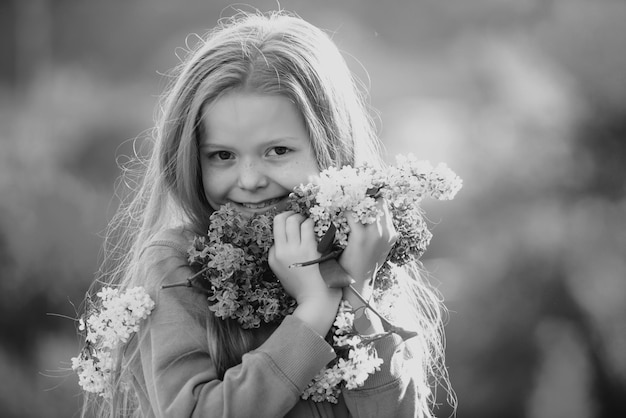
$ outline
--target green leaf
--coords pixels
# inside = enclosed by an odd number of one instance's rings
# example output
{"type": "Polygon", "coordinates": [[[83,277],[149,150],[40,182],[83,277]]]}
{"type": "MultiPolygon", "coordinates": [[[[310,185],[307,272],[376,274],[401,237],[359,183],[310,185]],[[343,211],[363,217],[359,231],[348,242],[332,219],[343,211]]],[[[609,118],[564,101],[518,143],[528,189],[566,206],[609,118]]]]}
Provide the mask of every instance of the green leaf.
{"type": "Polygon", "coordinates": [[[335,224],[331,222],[329,228],[323,236],[319,243],[318,242],[317,251],[323,255],[327,254],[331,251],[335,236],[336,230],[335,224]]]}

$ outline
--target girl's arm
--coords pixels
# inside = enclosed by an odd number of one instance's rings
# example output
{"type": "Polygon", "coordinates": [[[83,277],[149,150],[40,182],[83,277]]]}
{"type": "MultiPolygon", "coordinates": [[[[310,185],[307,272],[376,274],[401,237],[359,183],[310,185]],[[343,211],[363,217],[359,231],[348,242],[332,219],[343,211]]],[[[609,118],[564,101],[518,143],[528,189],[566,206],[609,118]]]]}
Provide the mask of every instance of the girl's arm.
{"type": "Polygon", "coordinates": [[[157,305],[139,335],[139,352],[141,368],[135,366],[133,370],[140,393],[145,393],[141,403],[150,407],[156,416],[179,417],[272,417],[283,416],[296,404],[303,390],[317,372],[335,356],[332,349],[315,330],[295,315],[287,317],[270,337],[258,348],[244,355],[240,364],[227,370],[223,378],[219,380],[215,366],[210,356],[206,315],[211,315],[205,296],[185,287],[161,289],[161,285],[181,282],[192,274],[183,255],[168,247],[151,247],[144,254],[147,267],[142,274],[157,305]]]}
{"type": "MultiPolygon", "coordinates": [[[[392,334],[375,341],[374,346],[379,358],[383,359],[381,370],[369,376],[364,385],[356,390],[343,390],[344,398],[352,416],[356,418],[390,416],[401,418],[421,416],[419,411],[417,386],[420,381],[421,368],[414,358],[407,344],[397,334],[392,334]]],[[[339,259],[339,263],[354,281],[352,287],[368,301],[372,295],[374,275],[385,261],[397,238],[397,233],[393,225],[392,216],[384,200],[379,198],[378,203],[383,215],[375,222],[367,225],[360,224],[348,214],[348,222],[351,231],[348,240],[348,245],[339,259]]],[[[359,333],[367,335],[385,332],[380,319],[374,314],[365,310],[362,300],[356,297],[352,289],[344,288],[342,297],[350,303],[355,312],[355,327],[359,333]]]]}

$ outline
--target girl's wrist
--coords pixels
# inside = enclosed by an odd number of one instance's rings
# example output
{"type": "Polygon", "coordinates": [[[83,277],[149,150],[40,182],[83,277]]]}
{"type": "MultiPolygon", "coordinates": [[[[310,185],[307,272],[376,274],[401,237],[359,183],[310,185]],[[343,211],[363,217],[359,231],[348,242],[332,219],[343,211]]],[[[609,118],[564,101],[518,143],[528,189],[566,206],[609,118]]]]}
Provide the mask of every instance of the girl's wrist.
{"type": "Polygon", "coordinates": [[[339,263],[345,272],[353,279],[352,286],[359,291],[359,293],[363,294],[363,292],[371,292],[371,288],[376,274],[376,269],[364,269],[363,266],[359,266],[359,268],[350,268],[350,266],[346,265],[344,259],[340,258],[339,263]]]}
{"type": "Polygon", "coordinates": [[[298,304],[292,315],[303,321],[311,328],[323,337],[328,333],[336,317],[339,304],[341,297],[341,292],[337,289],[331,297],[308,298],[298,304]]]}
{"type": "MultiPolygon", "coordinates": [[[[353,299],[358,300],[353,293],[355,289],[364,299],[369,300],[373,292],[373,277],[367,277],[365,278],[357,279],[352,282],[351,286],[353,290],[351,290],[347,287],[343,287],[343,295],[344,299],[349,298],[353,299]]],[[[362,303],[359,299],[358,303],[361,304],[362,303]]]]}

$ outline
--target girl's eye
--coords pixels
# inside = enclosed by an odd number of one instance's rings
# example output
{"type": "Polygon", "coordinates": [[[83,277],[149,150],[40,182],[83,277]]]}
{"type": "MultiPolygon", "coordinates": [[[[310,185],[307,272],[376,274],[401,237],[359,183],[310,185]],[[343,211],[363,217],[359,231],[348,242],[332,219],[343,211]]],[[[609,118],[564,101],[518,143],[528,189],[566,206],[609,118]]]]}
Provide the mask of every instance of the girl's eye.
{"type": "Polygon", "coordinates": [[[232,158],[232,153],[227,151],[216,151],[218,152],[211,153],[208,158],[212,159],[222,161],[228,160],[232,158]]]}
{"type": "Polygon", "coordinates": [[[287,154],[290,151],[289,148],[282,146],[279,146],[275,147],[270,150],[270,154],[272,154],[280,156],[287,154]]]}

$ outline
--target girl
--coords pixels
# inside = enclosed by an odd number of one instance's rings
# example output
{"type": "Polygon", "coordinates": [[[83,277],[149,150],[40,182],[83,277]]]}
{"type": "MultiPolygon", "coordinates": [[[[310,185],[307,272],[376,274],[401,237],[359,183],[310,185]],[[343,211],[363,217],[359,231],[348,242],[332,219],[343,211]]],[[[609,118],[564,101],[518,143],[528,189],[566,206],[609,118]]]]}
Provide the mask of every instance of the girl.
{"type": "MultiPolygon", "coordinates": [[[[441,306],[433,291],[414,273],[402,280],[411,291],[403,292],[413,309],[401,313],[419,334],[406,342],[393,333],[375,341],[378,356],[384,360],[381,370],[370,376],[361,388],[343,391],[338,403],[304,401],[300,396],[309,381],[336,355],[324,339],[333,322],[342,296],[358,311],[364,304],[349,291],[327,287],[317,264],[291,269],[290,264],[319,257],[312,221],[290,211],[275,216],[273,228],[274,240],[268,263],[287,293],[298,302],[294,312],[278,324],[243,330],[234,321],[217,318],[208,308],[206,296],[187,287],[161,288],[193,276],[185,254],[194,235],[206,234],[210,214],[227,202],[243,213],[262,213],[284,201],[295,186],[307,182],[325,167],[381,163],[374,131],[352,78],[338,50],[325,33],[296,17],[279,12],[268,15],[240,15],[220,24],[185,60],[163,103],[155,135],[155,143],[135,196],[119,211],[109,232],[105,262],[113,262],[114,268],[102,274],[104,283],[124,289],[142,285],[157,304],[137,335],[115,354],[117,362],[112,400],[99,406],[100,415],[160,417],[399,417],[430,416],[432,378],[444,377],[442,363],[441,306]]],[[[338,261],[358,289],[366,297],[371,291],[371,280],[392,247],[396,234],[383,200],[383,215],[376,223],[365,226],[350,220],[351,231],[347,247],[338,261]]],[[[362,310],[358,322],[361,334],[383,333],[380,320],[362,310]]]]}

